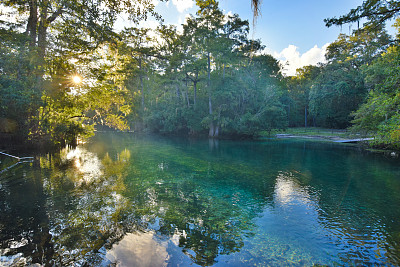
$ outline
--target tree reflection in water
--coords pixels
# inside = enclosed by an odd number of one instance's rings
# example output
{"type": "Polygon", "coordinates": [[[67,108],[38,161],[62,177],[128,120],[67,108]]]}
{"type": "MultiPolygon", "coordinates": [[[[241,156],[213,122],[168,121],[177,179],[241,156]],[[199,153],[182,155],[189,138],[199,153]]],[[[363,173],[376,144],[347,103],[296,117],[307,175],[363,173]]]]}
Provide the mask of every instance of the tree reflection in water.
{"type": "Polygon", "coordinates": [[[83,263],[88,261],[92,264],[97,264],[102,261],[101,254],[97,252],[104,247],[110,247],[114,242],[119,240],[125,233],[125,226],[122,222],[130,206],[126,198],[122,195],[125,189],[124,180],[126,176],[126,167],[129,163],[130,155],[129,150],[124,150],[117,155],[117,159],[113,161],[107,153],[100,161],[97,155],[79,147],[75,149],[65,149],[60,152],[60,157],[51,163],[42,158],[40,163],[46,166],[51,164],[48,177],[43,181],[45,193],[50,196],[47,200],[48,213],[51,220],[52,241],[55,249],[54,261],[58,264],[67,265],[73,263],[83,263]]]}
{"type": "Polygon", "coordinates": [[[129,134],[107,134],[84,146],[73,149],[65,149],[58,153],[38,156],[32,166],[19,165],[0,176],[0,265],[37,263],[45,265],[88,265],[93,266],[124,265],[226,265],[231,266],[276,265],[361,265],[386,263],[397,266],[399,262],[399,227],[397,223],[399,200],[398,163],[392,164],[385,159],[367,156],[341,147],[310,143],[291,143],[287,141],[255,142],[222,142],[210,145],[208,141],[165,140],[147,137],[142,139],[129,134]]]}
{"type": "MultiPolygon", "coordinates": [[[[4,209],[1,221],[7,223],[7,235],[2,232],[1,254],[9,257],[3,257],[2,261],[27,264],[34,263],[49,265],[68,265],[75,264],[106,265],[123,261],[130,262],[140,261],[145,262],[157,254],[157,262],[194,263],[201,265],[212,265],[219,254],[227,254],[238,251],[243,246],[242,235],[253,227],[251,223],[251,212],[241,209],[240,191],[228,196],[216,190],[209,190],[208,185],[198,181],[193,177],[181,177],[170,179],[173,173],[163,171],[169,167],[163,163],[146,167],[135,165],[129,150],[125,149],[114,155],[104,153],[101,157],[81,147],[73,149],[67,147],[56,154],[49,154],[38,158],[39,165],[26,172],[32,177],[24,179],[23,185],[11,187],[13,192],[2,191],[3,207],[15,205],[23,206],[27,209],[11,208],[12,213],[8,214],[4,209]],[[33,195],[21,197],[24,203],[19,205],[16,199],[22,192],[33,195]],[[187,256],[175,256],[183,251],[187,256]],[[35,185],[35,190],[27,189],[35,185]],[[130,256],[126,256],[129,250],[130,256]]],[[[155,263],[153,259],[149,264],[155,263]]],[[[21,174],[16,171],[15,175],[21,174]]]]}

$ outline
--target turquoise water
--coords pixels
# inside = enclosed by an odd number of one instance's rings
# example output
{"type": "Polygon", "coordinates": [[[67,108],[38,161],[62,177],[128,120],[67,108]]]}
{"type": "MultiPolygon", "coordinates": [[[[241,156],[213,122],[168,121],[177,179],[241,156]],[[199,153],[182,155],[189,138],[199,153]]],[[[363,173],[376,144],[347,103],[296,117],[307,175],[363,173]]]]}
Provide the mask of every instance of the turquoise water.
{"type": "MultiPolygon", "coordinates": [[[[119,133],[98,134],[79,148],[66,148],[56,153],[34,155],[19,150],[20,156],[35,156],[33,163],[21,163],[0,174],[0,265],[25,265],[35,263],[46,265],[133,266],[300,266],[323,265],[400,265],[400,159],[361,151],[354,147],[334,144],[300,140],[228,141],[216,141],[153,137],[119,133]]],[[[12,159],[0,157],[0,170],[15,163],[12,159]]]]}

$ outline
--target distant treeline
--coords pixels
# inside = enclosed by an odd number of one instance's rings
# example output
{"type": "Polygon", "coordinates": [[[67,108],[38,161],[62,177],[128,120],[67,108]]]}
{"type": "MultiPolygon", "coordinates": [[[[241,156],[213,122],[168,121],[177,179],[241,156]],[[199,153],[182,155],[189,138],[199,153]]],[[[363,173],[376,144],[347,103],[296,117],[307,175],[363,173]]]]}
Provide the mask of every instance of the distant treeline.
{"type": "Polygon", "coordinates": [[[31,141],[49,141],[61,144],[72,143],[79,137],[91,136],[96,124],[123,130],[131,129],[171,134],[202,135],[217,138],[221,136],[236,137],[254,137],[262,132],[299,126],[316,126],[334,128],[350,128],[358,132],[374,135],[376,145],[398,148],[400,139],[400,120],[398,107],[400,74],[400,49],[396,38],[389,36],[384,28],[384,19],[368,17],[383,1],[374,1],[373,5],[359,7],[359,13],[326,20],[328,26],[351,22],[354,16],[366,17],[368,22],[350,35],[341,34],[327,49],[327,63],[299,68],[295,77],[284,77],[279,61],[263,52],[264,48],[260,41],[249,39],[249,23],[235,15],[227,15],[220,10],[216,1],[197,1],[198,12],[187,18],[181,30],[174,26],[161,25],[155,30],[131,27],[117,33],[113,26],[119,13],[130,13],[132,20],[137,22],[150,15],[160,18],[153,10],[154,6],[138,1],[129,6],[119,1],[106,1],[104,5],[92,6],[78,0],[72,5],[64,5],[62,1],[33,1],[26,2],[6,1],[0,5],[8,7],[7,12],[20,14],[14,22],[0,21],[0,132],[15,132],[31,141]]]}

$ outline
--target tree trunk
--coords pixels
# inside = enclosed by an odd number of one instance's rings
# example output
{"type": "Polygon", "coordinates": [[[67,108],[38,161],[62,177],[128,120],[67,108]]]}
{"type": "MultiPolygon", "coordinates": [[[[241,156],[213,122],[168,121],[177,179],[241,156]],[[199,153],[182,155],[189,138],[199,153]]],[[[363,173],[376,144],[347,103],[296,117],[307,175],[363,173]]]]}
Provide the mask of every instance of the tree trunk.
{"type": "Polygon", "coordinates": [[[144,87],[142,73],[142,59],[143,58],[139,57],[139,75],[140,83],[141,89],[140,87],[141,93],[141,102],[142,110],[146,109],[145,108],[144,101],[144,87]]]}
{"type": "Polygon", "coordinates": [[[176,86],[176,95],[179,102],[180,96],[180,90],[178,84],[174,85],[176,86]]]}
{"type": "Polygon", "coordinates": [[[193,81],[194,85],[194,108],[196,107],[197,91],[198,75],[198,71],[196,71],[195,76],[195,80],[193,81]]]}
{"type": "Polygon", "coordinates": [[[210,118],[209,131],[209,136],[210,138],[214,138],[215,134],[215,130],[214,121],[212,117],[212,104],[211,95],[209,95],[209,114],[210,118]]]}
{"type": "Polygon", "coordinates": [[[307,106],[305,106],[305,128],[307,128],[307,106]]]}
{"type": "Polygon", "coordinates": [[[207,64],[208,62],[207,69],[208,74],[207,72],[208,80],[207,84],[209,88],[210,86],[210,81],[211,83],[210,76],[211,69],[210,62],[210,52],[208,52],[207,55],[207,64]]]}
{"type": "Polygon", "coordinates": [[[46,43],[48,23],[47,21],[48,9],[48,1],[43,1],[42,5],[40,9],[40,18],[38,30],[38,52],[40,60],[41,60],[40,64],[43,64],[44,62],[45,55],[46,51],[46,43]]]}
{"type": "Polygon", "coordinates": [[[193,83],[194,87],[194,100],[193,98],[194,109],[196,108],[196,104],[197,92],[197,82],[199,81],[195,80],[193,83]]]}
{"type": "Polygon", "coordinates": [[[210,52],[208,52],[207,55],[207,63],[208,61],[207,70],[207,79],[208,77],[207,84],[209,96],[209,114],[210,118],[209,133],[209,137],[214,138],[215,136],[215,128],[214,121],[212,117],[213,110],[212,109],[211,89],[211,83],[210,74],[211,70],[210,63],[210,52]]]}
{"type": "Polygon", "coordinates": [[[30,37],[30,46],[31,48],[36,46],[37,33],[38,13],[37,0],[30,0],[29,3],[29,16],[26,30],[26,34],[30,37]]]}
{"type": "Polygon", "coordinates": [[[214,138],[214,123],[212,122],[210,122],[209,127],[209,138],[214,138]]]}
{"type": "Polygon", "coordinates": [[[186,97],[188,109],[190,106],[189,97],[189,93],[187,83],[186,86],[186,97]]]}
{"type": "Polygon", "coordinates": [[[219,134],[219,126],[218,123],[215,127],[214,132],[214,138],[218,138],[219,134]]]}

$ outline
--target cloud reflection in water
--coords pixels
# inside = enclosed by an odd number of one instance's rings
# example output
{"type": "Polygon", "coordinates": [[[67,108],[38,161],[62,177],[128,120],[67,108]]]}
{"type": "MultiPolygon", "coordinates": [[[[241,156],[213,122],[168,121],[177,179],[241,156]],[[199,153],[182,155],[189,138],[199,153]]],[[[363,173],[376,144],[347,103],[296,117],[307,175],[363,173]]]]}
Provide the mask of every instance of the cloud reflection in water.
{"type": "Polygon", "coordinates": [[[78,185],[84,182],[86,183],[90,183],[97,179],[101,177],[103,173],[102,170],[103,166],[97,155],[82,148],[78,147],[73,149],[66,148],[61,152],[61,156],[63,161],[72,161],[75,167],[82,175],[82,180],[78,181],[78,185]]]}

